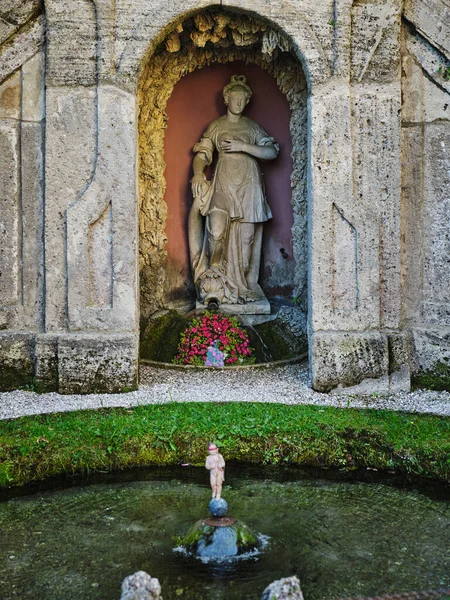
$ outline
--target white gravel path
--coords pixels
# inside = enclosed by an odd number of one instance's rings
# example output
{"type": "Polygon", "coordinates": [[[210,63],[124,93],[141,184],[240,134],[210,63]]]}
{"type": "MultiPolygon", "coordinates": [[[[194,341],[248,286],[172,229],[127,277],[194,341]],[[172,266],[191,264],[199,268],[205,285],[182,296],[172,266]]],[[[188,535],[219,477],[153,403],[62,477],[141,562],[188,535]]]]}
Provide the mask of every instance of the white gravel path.
{"type": "Polygon", "coordinates": [[[218,402],[264,402],[288,404],[305,404],[342,407],[386,409],[450,416],[450,392],[419,391],[376,396],[330,395],[315,392],[308,387],[308,373],[306,363],[278,367],[220,371],[216,370],[180,370],[155,368],[150,366],[141,366],[141,384],[138,391],[120,394],[64,395],[56,393],[39,394],[22,390],[0,393],[0,419],[8,419],[28,415],[108,407],[128,407],[150,404],[163,404],[171,402],[199,402],[203,401],[218,402]]]}

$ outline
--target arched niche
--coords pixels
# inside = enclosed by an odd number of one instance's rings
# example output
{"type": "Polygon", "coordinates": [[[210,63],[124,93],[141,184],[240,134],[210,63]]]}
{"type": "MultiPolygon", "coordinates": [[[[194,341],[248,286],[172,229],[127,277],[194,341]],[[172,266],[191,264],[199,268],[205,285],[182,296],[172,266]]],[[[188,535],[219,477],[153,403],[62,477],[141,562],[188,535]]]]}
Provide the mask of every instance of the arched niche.
{"type": "MultiPolygon", "coordinates": [[[[139,88],[139,194],[141,318],[143,322],[161,309],[168,308],[174,303],[189,305],[193,300],[187,256],[186,215],[190,205],[189,182],[191,160],[190,149],[200,136],[206,124],[224,111],[220,92],[228,76],[235,72],[248,75],[250,84],[256,83],[255,97],[263,96],[265,84],[284,114],[269,118],[270,110],[262,97],[254,103],[255,116],[272,134],[270,119],[277,130],[281,127],[284,146],[279,164],[267,167],[268,198],[275,216],[274,222],[266,227],[262,281],[270,296],[283,295],[297,298],[306,313],[307,306],[307,84],[301,65],[292,51],[293,45],[287,36],[274,29],[266,20],[217,8],[204,11],[175,24],[143,68],[139,88]],[[189,114],[196,85],[202,86],[213,101],[212,114],[198,120],[198,131],[193,130],[196,110],[191,121],[189,114]],[[183,128],[181,154],[174,156],[172,152],[177,145],[177,125],[168,121],[172,109],[175,122],[182,106],[177,89],[189,97],[178,125],[183,128]],[[284,198],[277,206],[278,190],[284,198]]],[[[252,105],[246,113],[252,118],[252,105]]]]}

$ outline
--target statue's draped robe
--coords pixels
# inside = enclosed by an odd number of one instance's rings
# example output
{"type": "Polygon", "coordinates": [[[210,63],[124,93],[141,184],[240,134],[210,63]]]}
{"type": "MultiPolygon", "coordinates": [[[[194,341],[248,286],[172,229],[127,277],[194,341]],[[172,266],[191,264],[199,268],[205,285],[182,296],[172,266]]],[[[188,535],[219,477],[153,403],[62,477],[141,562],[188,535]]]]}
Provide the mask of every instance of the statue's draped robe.
{"type": "MultiPolygon", "coordinates": [[[[211,234],[209,216],[214,209],[225,211],[228,216],[228,222],[223,260],[217,277],[221,279],[224,292],[223,302],[236,303],[240,297],[246,301],[265,297],[258,283],[262,238],[262,223],[271,218],[272,213],[265,197],[263,178],[257,159],[245,152],[222,152],[222,140],[237,139],[252,145],[274,145],[278,149],[276,141],[256,122],[244,116],[236,122],[231,122],[225,115],[209,124],[200,141],[194,146],[194,152],[202,154],[207,166],[213,162],[214,149],[219,153],[213,178],[207,194],[201,199],[200,212],[206,219],[205,233],[197,255],[193,257],[194,280],[199,293],[199,283],[208,271],[209,265],[208,241],[211,234]],[[250,264],[244,269],[242,251],[241,223],[252,223],[256,225],[250,264]]],[[[204,301],[205,291],[198,296],[204,301]]]]}

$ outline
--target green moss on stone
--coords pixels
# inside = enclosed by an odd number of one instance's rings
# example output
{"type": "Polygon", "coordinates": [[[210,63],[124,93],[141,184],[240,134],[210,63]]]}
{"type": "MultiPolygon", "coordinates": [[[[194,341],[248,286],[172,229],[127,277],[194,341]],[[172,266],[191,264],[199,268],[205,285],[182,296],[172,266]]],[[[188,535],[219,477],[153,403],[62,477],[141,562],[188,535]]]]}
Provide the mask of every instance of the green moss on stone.
{"type": "Polygon", "coordinates": [[[238,522],[235,526],[236,533],[237,537],[237,544],[238,548],[242,548],[247,551],[257,547],[259,542],[257,537],[243,522],[238,522]]]}
{"type": "Polygon", "coordinates": [[[34,389],[34,375],[26,370],[10,366],[0,365],[0,391],[9,391],[22,388],[34,389]]]}
{"type": "Polygon", "coordinates": [[[141,332],[140,349],[140,357],[144,359],[170,363],[175,357],[180,339],[181,333],[187,328],[189,321],[186,317],[173,310],[157,318],[149,320],[141,332]]]}
{"type": "Polygon", "coordinates": [[[412,377],[412,385],[413,389],[428,389],[438,391],[450,391],[450,365],[441,362],[436,364],[433,369],[425,372],[418,373],[412,377]]]}
{"type": "Polygon", "coordinates": [[[298,356],[307,351],[307,342],[306,338],[298,337],[294,335],[287,325],[276,320],[263,323],[252,328],[247,328],[251,343],[256,353],[256,363],[269,362],[289,359],[298,356]]]}
{"type": "Polygon", "coordinates": [[[190,552],[195,553],[197,550],[198,545],[201,540],[204,540],[206,545],[210,544],[212,540],[214,534],[215,528],[211,526],[204,525],[202,520],[199,520],[188,532],[185,537],[181,541],[181,545],[185,548],[190,552]]]}

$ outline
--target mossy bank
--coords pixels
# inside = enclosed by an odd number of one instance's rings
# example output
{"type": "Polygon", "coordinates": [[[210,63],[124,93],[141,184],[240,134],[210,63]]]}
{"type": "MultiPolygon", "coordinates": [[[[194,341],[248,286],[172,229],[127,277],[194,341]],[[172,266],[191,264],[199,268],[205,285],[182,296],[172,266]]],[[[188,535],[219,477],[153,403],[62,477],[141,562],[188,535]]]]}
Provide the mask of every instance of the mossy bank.
{"type": "Polygon", "coordinates": [[[35,416],[0,422],[0,484],[4,488],[59,475],[123,469],[134,467],[186,463],[203,466],[207,442],[216,441],[227,459],[262,464],[293,464],[348,469],[367,467],[414,474],[444,480],[450,480],[450,418],[383,411],[345,409],[251,403],[212,404],[208,403],[154,405],[125,409],[110,409],[35,416]]]}

